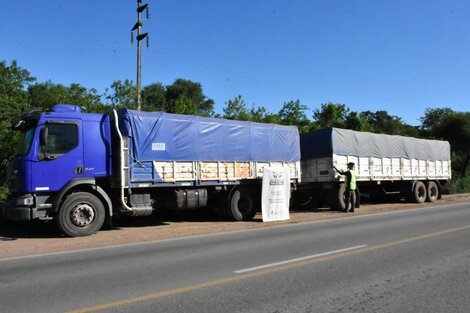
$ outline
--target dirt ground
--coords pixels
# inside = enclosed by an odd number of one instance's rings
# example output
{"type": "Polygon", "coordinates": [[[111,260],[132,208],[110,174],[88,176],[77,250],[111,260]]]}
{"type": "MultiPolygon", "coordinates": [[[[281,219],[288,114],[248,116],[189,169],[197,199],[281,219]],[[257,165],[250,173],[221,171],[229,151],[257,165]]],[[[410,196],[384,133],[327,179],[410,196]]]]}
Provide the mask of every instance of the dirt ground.
{"type": "Polygon", "coordinates": [[[0,258],[4,258],[90,248],[130,243],[168,239],[205,234],[218,233],[288,224],[307,222],[319,220],[338,218],[355,215],[362,215],[401,210],[464,202],[468,202],[470,207],[470,194],[459,194],[457,195],[444,195],[442,199],[434,203],[417,204],[401,203],[362,204],[356,213],[346,213],[324,209],[308,211],[291,211],[289,221],[263,223],[261,214],[257,214],[253,221],[243,222],[235,222],[218,219],[212,217],[195,215],[195,212],[176,213],[165,217],[130,218],[120,221],[118,225],[111,228],[106,228],[89,237],[69,238],[60,234],[54,222],[14,223],[0,219],[0,258]]]}

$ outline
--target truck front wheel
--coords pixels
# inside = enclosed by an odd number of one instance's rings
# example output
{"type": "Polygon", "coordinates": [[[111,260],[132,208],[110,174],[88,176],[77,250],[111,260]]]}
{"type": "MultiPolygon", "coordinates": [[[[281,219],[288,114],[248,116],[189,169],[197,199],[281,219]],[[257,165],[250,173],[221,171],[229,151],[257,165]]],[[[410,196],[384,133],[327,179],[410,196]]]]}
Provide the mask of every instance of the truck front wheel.
{"type": "Polygon", "coordinates": [[[86,236],[96,233],[103,225],[105,218],[105,210],[102,202],[97,197],[90,193],[86,192],[77,192],[68,196],[63,203],[56,217],[58,226],[62,232],[71,237],[86,236]]]}
{"type": "Polygon", "coordinates": [[[229,215],[233,220],[238,221],[245,221],[253,219],[257,211],[257,205],[259,201],[257,201],[257,197],[249,190],[245,188],[237,188],[231,195],[229,200],[228,207],[228,211],[229,215]]]}

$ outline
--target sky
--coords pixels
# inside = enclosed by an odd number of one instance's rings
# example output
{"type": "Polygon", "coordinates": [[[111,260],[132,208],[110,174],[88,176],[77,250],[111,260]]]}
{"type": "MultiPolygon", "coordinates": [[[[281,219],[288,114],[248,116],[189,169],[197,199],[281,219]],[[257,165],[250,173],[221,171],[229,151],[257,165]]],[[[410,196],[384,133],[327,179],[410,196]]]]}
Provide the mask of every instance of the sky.
{"type": "MultiPolygon", "coordinates": [[[[419,125],[426,109],[448,107],[456,111],[470,111],[470,0],[190,0],[143,0],[150,7],[150,18],[143,20],[143,31],[149,33],[150,47],[142,49],[142,86],[158,82],[168,85],[180,77],[200,83],[206,96],[214,100],[216,112],[221,113],[226,101],[241,95],[248,106],[265,106],[270,113],[277,113],[287,101],[298,100],[309,108],[307,115],[312,118],[312,111],[329,102],[345,104],[352,111],[373,111],[384,110],[411,125],[419,125]]],[[[0,0],[0,59],[9,62],[14,60],[39,80],[67,85],[78,83],[87,88],[95,88],[102,94],[115,80],[136,79],[136,45],[130,43],[130,30],[137,20],[137,0],[0,0]]]]}

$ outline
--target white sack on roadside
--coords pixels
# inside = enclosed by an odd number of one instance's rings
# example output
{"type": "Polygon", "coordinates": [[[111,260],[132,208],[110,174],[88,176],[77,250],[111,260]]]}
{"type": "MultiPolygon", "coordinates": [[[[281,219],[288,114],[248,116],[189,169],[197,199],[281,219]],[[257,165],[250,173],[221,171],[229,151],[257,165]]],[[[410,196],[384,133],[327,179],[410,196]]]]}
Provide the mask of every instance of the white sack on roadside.
{"type": "Polygon", "coordinates": [[[262,185],[262,212],[263,222],[286,220],[290,219],[289,218],[290,183],[290,169],[287,167],[265,167],[264,169],[262,185]]]}

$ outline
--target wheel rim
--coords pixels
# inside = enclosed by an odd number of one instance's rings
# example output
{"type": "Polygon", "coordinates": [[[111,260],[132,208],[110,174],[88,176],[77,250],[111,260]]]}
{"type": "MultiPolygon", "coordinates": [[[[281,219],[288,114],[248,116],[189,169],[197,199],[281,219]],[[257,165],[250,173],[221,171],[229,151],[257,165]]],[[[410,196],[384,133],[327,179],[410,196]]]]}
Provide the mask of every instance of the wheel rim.
{"type": "Polygon", "coordinates": [[[430,198],[435,198],[437,195],[437,188],[435,187],[431,187],[429,191],[430,193],[430,198]]]}
{"type": "Polygon", "coordinates": [[[420,186],[418,189],[418,196],[421,200],[422,199],[425,197],[426,193],[426,189],[424,187],[420,186]]]}
{"type": "Polygon", "coordinates": [[[95,212],[92,206],[86,203],[80,203],[73,208],[71,212],[71,220],[74,225],[80,227],[85,227],[90,225],[93,221],[95,217],[95,212]]]}

